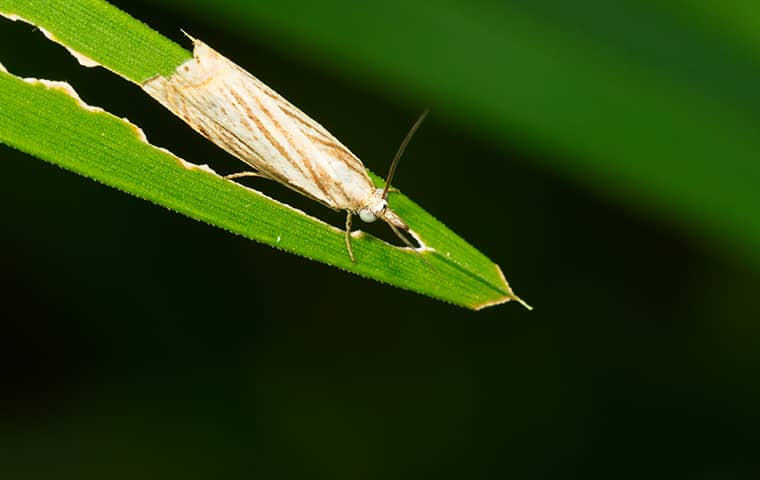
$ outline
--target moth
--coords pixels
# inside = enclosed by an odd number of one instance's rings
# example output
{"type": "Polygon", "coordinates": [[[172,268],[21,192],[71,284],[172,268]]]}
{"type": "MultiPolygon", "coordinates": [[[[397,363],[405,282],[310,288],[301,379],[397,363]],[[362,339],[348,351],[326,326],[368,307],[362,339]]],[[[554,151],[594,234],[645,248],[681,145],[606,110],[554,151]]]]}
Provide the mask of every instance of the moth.
{"type": "Polygon", "coordinates": [[[180,65],[170,77],[155,76],[141,84],[146,92],[203,136],[252,167],[255,171],[236,174],[227,177],[259,176],[276,181],[335,210],[346,211],[345,242],[350,259],[356,261],[351,244],[352,217],[357,214],[363,222],[385,221],[406,246],[415,247],[400,231],[409,232],[409,226],[388,206],[388,192],[398,161],[412,136],[419,127],[427,112],[422,114],[406,136],[392,162],[384,189],[375,188],[362,162],[322,126],[251,74],[202,42],[189,36],[194,43],[193,58],[180,65]]]}

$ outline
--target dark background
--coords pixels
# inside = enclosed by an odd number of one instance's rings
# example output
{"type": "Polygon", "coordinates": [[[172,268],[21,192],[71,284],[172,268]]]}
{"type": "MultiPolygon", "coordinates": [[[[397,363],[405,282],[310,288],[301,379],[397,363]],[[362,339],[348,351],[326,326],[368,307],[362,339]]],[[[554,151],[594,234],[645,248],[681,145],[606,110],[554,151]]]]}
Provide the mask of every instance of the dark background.
{"type": "MultiPolygon", "coordinates": [[[[0,471],[32,476],[74,478],[371,478],[753,478],[757,461],[757,432],[760,425],[758,263],[642,202],[626,200],[549,167],[575,154],[526,142],[517,132],[497,144],[430,104],[431,115],[407,151],[395,181],[404,192],[498,263],[517,293],[537,308],[531,313],[512,303],[475,313],[370,281],[239,238],[4,147],[0,217],[0,471]]],[[[178,28],[185,28],[231,58],[245,60],[252,72],[325,125],[377,172],[383,173],[402,136],[429,99],[365,84],[326,65],[272,48],[266,37],[244,37],[198,15],[142,2],[112,2],[186,47],[178,28]]],[[[0,59],[13,74],[70,81],[84,100],[141,125],[151,141],[195,163],[207,163],[222,172],[238,171],[240,164],[193,133],[133,85],[102,69],[85,69],[29,25],[2,20],[0,59]]],[[[261,184],[261,190],[340,225],[343,217],[275,185],[261,184]]]]}

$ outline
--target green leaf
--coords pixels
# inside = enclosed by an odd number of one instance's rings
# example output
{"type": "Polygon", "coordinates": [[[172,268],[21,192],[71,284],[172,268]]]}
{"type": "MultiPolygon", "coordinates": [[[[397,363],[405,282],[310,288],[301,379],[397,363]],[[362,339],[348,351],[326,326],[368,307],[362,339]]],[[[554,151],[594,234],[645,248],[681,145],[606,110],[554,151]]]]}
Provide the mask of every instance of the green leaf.
{"type": "MultiPolygon", "coordinates": [[[[369,235],[357,235],[352,242],[358,263],[352,263],[347,255],[342,231],[255,191],[225,179],[208,169],[188,164],[169,153],[147,143],[137,127],[104,111],[85,106],[67,84],[22,80],[4,71],[0,76],[0,142],[70,170],[197,219],[255,240],[374,279],[473,309],[518,299],[511,291],[498,266],[400,193],[391,194],[390,202],[426,245],[435,250],[416,255],[412,250],[395,247],[369,235]]],[[[76,54],[98,63],[134,82],[138,83],[159,73],[168,74],[189,57],[189,53],[105,2],[93,0],[2,1],[0,11],[9,16],[17,16],[43,29],[76,54]]]]}

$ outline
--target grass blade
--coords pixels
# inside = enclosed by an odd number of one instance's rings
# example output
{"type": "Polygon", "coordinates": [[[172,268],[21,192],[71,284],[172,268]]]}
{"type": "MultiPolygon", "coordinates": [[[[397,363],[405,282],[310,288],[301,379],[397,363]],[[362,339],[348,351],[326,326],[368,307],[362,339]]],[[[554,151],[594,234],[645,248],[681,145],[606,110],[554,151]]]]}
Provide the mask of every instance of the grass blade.
{"type": "MultiPolygon", "coordinates": [[[[400,193],[391,194],[391,203],[399,214],[408,221],[423,242],[436,251],[424,253],[432,269],[410,250],[397,248],[366,234],[355,237],[354,250],[360,262],[352,264],[345,251],[342,231],[255,191],[224,179],[210,170],[188,164],[162,149],[150,145],[135,126],[104,111],[85,106],[68,85],[37,81],[25,81],[5,72],[0,75],[0,141],[62,167],[189,216],[254,240],[380,281],[474,309],[517,299],[511,291],[498,266],[400,193]]],[[[92,0],[79,1],[51,0],[47,1],[0,1],[0,13],[21,18],[44,29],[53,38],[75,52],[137,83],[158,74],[170,72],[190,54],[106,2],[92,0]]]]}

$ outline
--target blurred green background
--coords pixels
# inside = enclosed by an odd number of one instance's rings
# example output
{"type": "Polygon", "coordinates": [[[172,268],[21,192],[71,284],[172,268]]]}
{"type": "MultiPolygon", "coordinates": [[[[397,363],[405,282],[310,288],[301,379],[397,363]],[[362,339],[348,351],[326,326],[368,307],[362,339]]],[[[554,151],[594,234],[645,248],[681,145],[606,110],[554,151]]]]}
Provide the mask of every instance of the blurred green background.
{"type": "MultiPolygon", "coordinates": [[[[400,163],[397,186],[502,266],[515,291],[537,308],[532,313],[512,304],[472,313],[254,244],[3,147],[0,241],[0,470],[5,478],[136,478],[577,478],[755,478],[760,420],[760,308],[756,300],[760,277],[760,4],[749,2],[552,0],[387,2],[377,5],[344,1],[117,1],[111,2],[189,48],[180,27],[232,58],[321,122],[377,172],[383,173],[411,122],[426,105],[433,111],[400,163]]],[[[85,69],[29,25],[1,21],[0,61],[14,74],[70,81],[84,100],[139,124],[153,143],[222,172],[239,172],[240,164],[193,133],[134,86],[102,69],[85,69]]],[[[257,188],[339,225],[344,218],[276,185],[257,183],[257,188]]]]}

